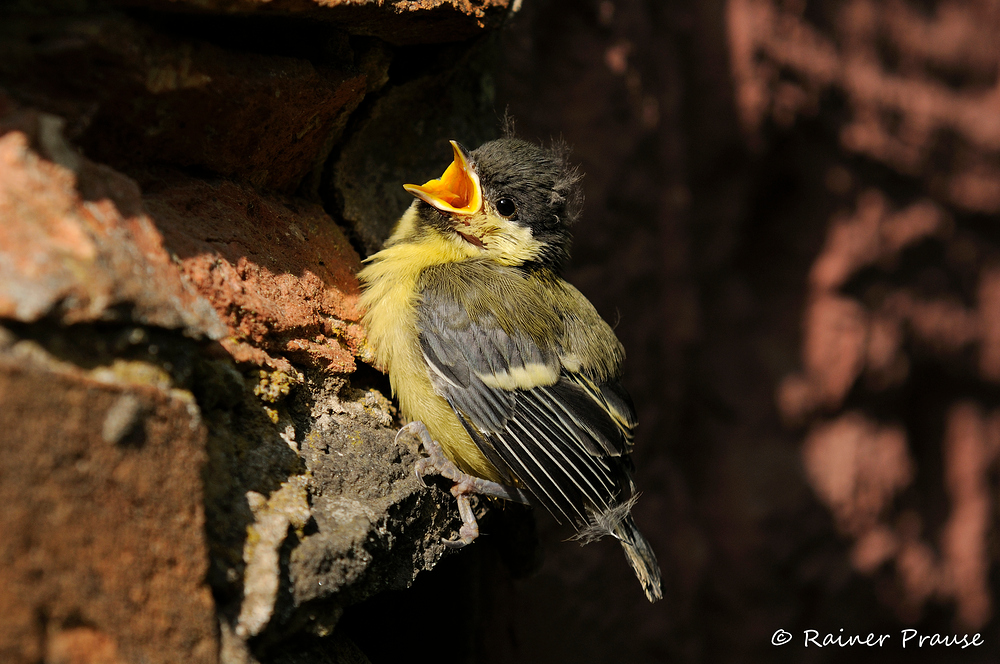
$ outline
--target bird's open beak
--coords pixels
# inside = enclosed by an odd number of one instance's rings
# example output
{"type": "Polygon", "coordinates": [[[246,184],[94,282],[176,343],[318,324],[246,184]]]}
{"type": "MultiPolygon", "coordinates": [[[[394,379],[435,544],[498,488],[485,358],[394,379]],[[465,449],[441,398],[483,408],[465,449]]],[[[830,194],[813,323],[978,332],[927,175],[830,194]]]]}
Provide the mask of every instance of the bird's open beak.
{"type": "Polygon", "coordinates": [[[450,141],[454,151],[454,159],[439,179],[433,179],[422,185],[403,184],[405,190],[443,212],[467,215],[475,214],[481,210],[483,205],[481,185],[478,176],[470,166],[468,152],[455,140],[450,141]]]}

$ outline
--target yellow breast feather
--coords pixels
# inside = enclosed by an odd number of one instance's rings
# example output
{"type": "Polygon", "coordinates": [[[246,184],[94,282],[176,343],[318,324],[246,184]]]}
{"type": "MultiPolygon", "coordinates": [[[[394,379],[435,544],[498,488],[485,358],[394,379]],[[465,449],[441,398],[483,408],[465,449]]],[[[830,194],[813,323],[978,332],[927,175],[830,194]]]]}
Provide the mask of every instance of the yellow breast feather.
{"type": "Polygon", "coordinates": [[[465,471],[477,476],[496,481],[500,479],[494,468],[472,440],[445,399],[434,393],[426,365],[421,354],[416,323],[417,285],[421,272],[430,266],[459,261],[470,256],[459,247],[438,235],[430,235],[414,240],[409,234],[413,232],[412,209],[404,215],[386,248],[370,257],[367,265],[358,275],[365,288],[359,301],[365,312],[363,321],[378,364],[389,373],[393,393],[398,397],[401,410],[406,419],[422,421],[450,458],[465,471]]]}

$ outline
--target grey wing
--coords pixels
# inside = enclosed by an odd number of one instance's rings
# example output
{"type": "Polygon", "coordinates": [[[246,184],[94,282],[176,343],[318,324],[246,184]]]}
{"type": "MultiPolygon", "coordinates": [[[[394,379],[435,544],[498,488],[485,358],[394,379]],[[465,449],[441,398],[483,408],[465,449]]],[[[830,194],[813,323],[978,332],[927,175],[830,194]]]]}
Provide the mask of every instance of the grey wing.
{"type": "Polygon", "coordinates": [[[479,448],[507,481],[515,480],[529,490],[558,520],[565,519],[579,526],[587,523],[589,510],[607,510],[632,490],[627,453],[635,420],[627,394],[615,383],[597,384],[562,369],[557,346],[542,347],[526,335],[506,333],[489,313],[473,321],[462,305],[446,295],[426,290],[417,314],[421,348],[435,391],[447,400],[479,448]]]}

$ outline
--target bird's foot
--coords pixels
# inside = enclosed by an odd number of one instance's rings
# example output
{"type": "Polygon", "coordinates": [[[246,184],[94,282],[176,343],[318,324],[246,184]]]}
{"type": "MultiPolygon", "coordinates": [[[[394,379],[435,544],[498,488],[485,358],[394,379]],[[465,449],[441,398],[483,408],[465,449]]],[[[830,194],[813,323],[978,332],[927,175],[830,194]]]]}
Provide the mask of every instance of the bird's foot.
{"type": "Polygon", "coordinates": [[[423,423],[415,421],[404,426],[396,436],[405,432],[417,438],[428,456],[418,460],[415,465],[415,472],[419,480],[424,483],[423,478],[428,475],[436,474],[455,482],[450,491],[456,499],[463,524],[459,531],[457,540],[443,540],[444,544],[451,548],[461,548],[473,542],[479,535],[479,527],[470,502],[470,496],[478,494],[529,504],[528,495],[524,491],[470,475],[461,471],[456,464],[446,457],[440,445],[433,440],[423,423]]]}

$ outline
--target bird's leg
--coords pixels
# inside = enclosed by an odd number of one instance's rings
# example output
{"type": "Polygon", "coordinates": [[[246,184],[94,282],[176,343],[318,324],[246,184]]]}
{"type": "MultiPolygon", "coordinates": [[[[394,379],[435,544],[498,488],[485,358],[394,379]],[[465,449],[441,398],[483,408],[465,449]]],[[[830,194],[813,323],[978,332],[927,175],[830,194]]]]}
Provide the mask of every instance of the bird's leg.
{"type": "Polygon", "coordinates": [[[415,473],[423,484],[423,476],[434,474],[440,475],[455,482],[451,489],[451,493],[456,499],[463,524],[459,529],[459,540],[444,540],[445,545],[454,548],[460,548],[469,544],[479,536],[478,523],[472,509],[469,496],[475,494],[495,497],[530,505],[528,494],[522,490],[473,476],[463,472],[450,460],[446,457],[440,445],[432,439],[423,423],[415,421],[404,426],[399,433],[407,432],[419,440],[428,456],[418,460],[415,465],[415,473]]]}

